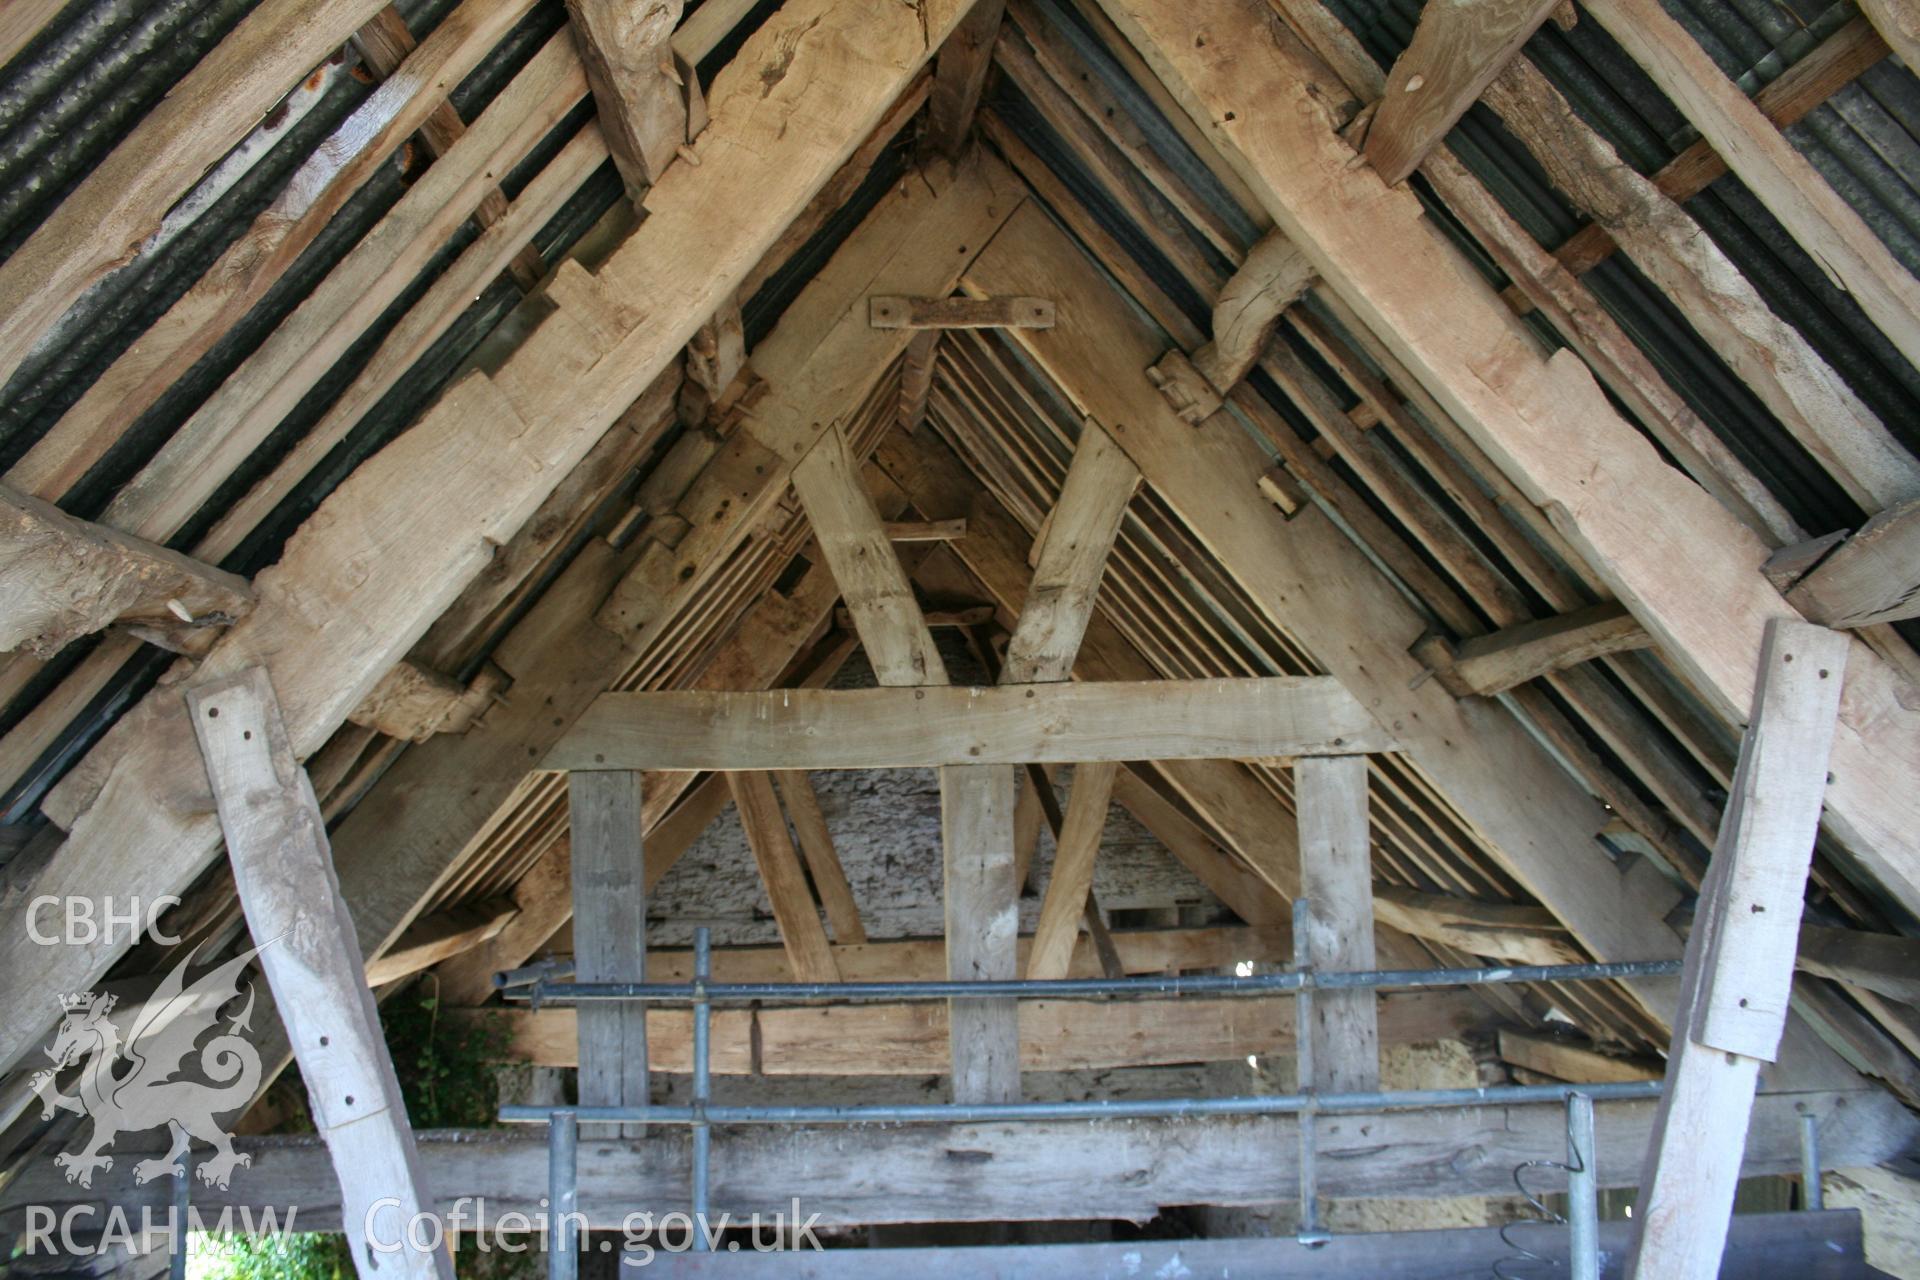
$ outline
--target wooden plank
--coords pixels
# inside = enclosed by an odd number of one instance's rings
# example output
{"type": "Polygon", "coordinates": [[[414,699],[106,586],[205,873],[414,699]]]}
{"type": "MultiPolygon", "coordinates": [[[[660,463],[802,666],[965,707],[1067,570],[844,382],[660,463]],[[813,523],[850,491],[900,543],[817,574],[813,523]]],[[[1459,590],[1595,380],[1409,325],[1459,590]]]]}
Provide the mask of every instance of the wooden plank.
{"type": "Polygon", "coordinates": [[[1410,176],[1552,12],[1557,0],[1440,0],[1422,7],[1414,36],[1389,73],[1380,104],[1367,131],[1364,154],[1385,182],[1396,185],[1410,176]]]}
{"type": "Polygon", "coordinates": [[[1680,109],[1735,173],[1841,290],[1852,297],[1908,360],[1920,362],[1920,284],[1900,265],[1880,239],[1683,28],[1654,0],[1598,0],[1587,9],[1680,109]]]}
{"type": "Polygon", "coordinates": [[[323,231],[333,217],[408,137],[426,126],[447,105],[446,96],[532,7],[532,0],[469,0],[440,21],[434,30],[333,133],[289,179],[280,196],[250,224],[237,241],[104,372],[8,474],[9,483],[52,501],[64,495],[158,399],[250,311],[323,231]]]}
{"type": "MultiPolygon", "coordinates": [[[[1125,974],[1141,974],[1228,968],[1242,961],[1287,963],[1291,956],[1291,933],[1283,927],[1222,926],[1116,930],[1111,935],[1125,974]]],[[[863,944],[835,943],[831,951],[844,981],[943,979],[948,975],[943,938],[871,941],[863,944]]],[[[721,982],[793,982],[792,969],[783,946],[716,947],[712,952],[712,977],[721,982]]],[[[692,974],[692,951],[681,949],[650,952],[650,974],[655,981],[689,981],[692,974]]],[[[1100,977],[1103,970],[1092,946],[1083,938],[1073,949],[1066,977],[1100,977]]],[[[1032,949],[1032,935],[1020,935],[1018,949],[1022,969],[1032,949]]]]}
{"type": "Polygon", "coordinates": [[[991,328],[1050,328],[1056,321],[1055,305],[1047,298],[1026,296],[986,298],[921,298],[876,295],[870,299],[869,321],[875,329],[939,330],[991,328]]]}
{"type": "Polygon", "coordinates": [[[792,480],[857,628],[878,682],[884,686],[944,685],[946,670],[893,546],[860,478],[858,461],[852,456],[841,428],[826,431],[816,446],[793,469],[792,480]]]}
{"type": "Polygon", "coordinates": [[[837,942],[844,944],[862,944],[867,940],[858,909],[809,776],[802,771],[775,771],[774,776],[800,844],[806,863],[837,942]]]}
{"type": "MultiPolygon", "coordinates": [[[[1018,1125],[720,1128],[713,1133],[714,1212],[768,1212],[797,1198],[827,1224],[1102,1218],[1146,1222],[1166,1204],[1268,1204],[1298,1177],[1292,1117],[1207,1121],[1041,1122],[1018,1125]]],[[[1361,1198],[1512,1194],[1511,1169],[1522,1160],[1565,1158],[1564,1112],[1556,1106],[1381,1114],[1356,1124],[1327,1125],[1320,1138],[1319,1182],[1323,1195],[1361,1198]]],[[[1898,1154],[1917,1131],[1911,1115],[1881,1091],[1764,1096],[1758,1105],[1744,1172],[1751,1176],[1798,1173],[1800,1106],[1819,1123],[1825,1157],[1840,1166],[1871,1166],[1898,1154]]],[[[546,1189],[547,1144],[537,1135],[485,1130],[424,1134],[420,1147],[439,1213],[453,1209],[456,1196],[484,1195],[492,1211],[536,1213],[546,1189]]],[[[688,1135],[669,1127],[644,1144],[582,1143],[579,1208],[598,1229],[618,1230],[636,1203],[681,1204],[686,1196],[688,1135]]],[[[299,1205],[302,1230],[339,1228],[340,1205],[321,1146],[309,1137],[239,1139],[255,1163],[226,1192],[195,1187],[195,1205],[210,1218],[227,1206],[274,1206],[299,1205]]],[[[164,1218],[170,1189],[163,1179],[137,1186],[125,1158],[87,1190],[66,1182],[50,1161],[32,1162],[0,1197],[0,1219],[17,1232],[26,1204],[44,1204],[63,1217],[74,1206],[87,1206],[78,1221],[102,1222],[115,1205],[137,1223],[142,1205],[164,1218]]],[[[1596,1105],[1598,1177],[1603,1187],[1631,1187],[1654,1104],[1602,1102],[1596,1105]]],[[[1553,1187],[1548,1170],[1535,1185],[1553,1187]]]]}
{"type": "Polygon", "coordinates": [[[979,0],[942,47],[935,64],[925,143],[929,150],[956,160],[971,136],[974,119],[990,68],[993,48],[1004,17],[1005,0],[979,0]]]}
{"type": "Polygon", "coordinates": [[[1920,15],[1901,0],[1863,0],[1860,9],[1889,45],[1910,68],[1920,64],[1920,15]]]}
{"type": "Polygon", "coordinates": [[[1068,976],[1072,954],[1092,885],[1095,859],[1106,822],[1117,765],[1110,762],[1090,762],[1076,766],[1065,821],[1057,842],[1054,860],[1026,968],[1027,979],[1062,978],[1068,976]]]}
{"type": "Polygon", "coordinates": [[[883,526],[887,539],[894,543],[948,542],[967,536],[967,524],[964,517],[933,521],[885,521],[883,526]]]}
{"type": "Polygon", "coordinates": [[[1661,1066],[1657,1059],[1650,1062],[1600,1053],[1560,1037],[1503,1028],[1498,1034],[1498,1046],[1501,1059],[1514,1066],[1569,1083],[1618,1083],[1660,1079],[1661,1066]]]}
{"type": "MultiPolygon", "coordinates": [[[[1363,755],[1299,760],[1293,772],[1299,818],[1302,894],[1308,905],[1306,955],[1316,971],[1358,971],[1376,968],[1372,902],[1371,846],[1368,823],[1367,762],[1363,755]]],[[[1371,992],[1319,992],[1312,1000],[1311,1087],[1324,1091],[1368,1091],[1379,1087],[1379,1029],[1375,995],[1371,992]]]]}
{"type": "MultiPolygon", "coordinates": [[[[940,769],[944,878],[943,887],[948,977],[959,981],[1002,980],[1017,977],[1018,894],[1013,843],[1014,773],[1008,766],[960,765],[940,769]]],[[[1033,1006],[1008,999],[960,1001],[911,1011],[918,1017],[942,1015],[948,1033],[936,1051],[934,1070],[951,1069],[954,1102],[1004,1102],[1018,1099],[1023,1055],[1020,1026],[1033,1006]]]]}
{"type": "MultiPolygon", "coordinates": [[[[1758,571],[1770,549],[1713,498],[1666,464],[1609,403],[1575,356],[1565,352],[1543,360],[1533,339],[1453,248],[1442,241],[1411,194],[1382,187],[1375,173],[1346,167],[1352,151],[1333,131],[1336,121],[1305,92],[1314,65],[1285,28],[1251,0],[1198,0],[1178,25],[1150,5],[1109,0],[1105,6],[1257,189],[1263,204],[1346,301],[1534,504],[1552,513],[1555,524],[1648,630],[1662,652],[1726,723],[1739,723],[1749,710],[1765,622],[1792,613],[1758,571]],[[1270,98],[1294,101],[1299,110],[1261,115],[1258,125],[1221,118],[1235,104],[1270,98]],[[1215,39],[1196,49],[1194,31],[1244,31],[1248,21],[1264,23],[1272,39],[1231,43],[1215,39]],[[1678,544],[1690,549],[1681,563],[1666,550],[1678,544]],[[1390,263],[1377,250],[1381,243],[1397,246],[1390,263]]],[[[1920,771],[1920,737],[1902,706],[1904,679],[1862,644],[1851,655],[1826,821],[1876,880],[1910,910],[1920,910],[1920,862],[1911,837],[1920,827],[1920,794],[1904,781],[1920,771]]],[[[1572,913],[1587,895],[1534,894],[1561,913],[1572,913]]],[[[986,287],[1021,287],[1016,280],[983,280],[986,287]]],[[[1445,790],[1464,807],[1463,788],[1445,790]]],[[[1072,296],[1049,281],[1057,301],[1072,296]]]]}
{"type": "Polygon", "coordinates": [[[1854,628],[1920,616],[1920,497],[1879,512],[1784,593],[1788,601],[1812,622],[1835,628],[1854,628]]]}
{"type": "Polygon", "coordinates": [[[0,321],[0,383],[10,380],[30,351],[87,288],[134,257],[171,208],[303,78],[380,9],[387,0],[278,0],[256,9],[190,70],[139,124],[60,204],[0,269],[0,294],[14,301],[0,321]]]}
{"type": "Polygon", "coordinates": [[[37,37],[66,7],[65,0],[19,0],[7,6],[5,13],[0,18],[0,66],[9,62],[37,37]]]}
{"type": "Polygon", "coordinates": [[[1101,759],[1260,758],[1393,750],[1394,741],[1338,683],[1324,676],[1027,685],[1000,687],[739,692],[673,691],[603,694],[541,764],[546,769],[633,767],[681,770],[846,769],[933,767],[949,764],[1069,763],[1101,759]]]}
{"type": "MultiPolygon", "coordinates": [[[[199,685],[187,699],[233,868],[235,884],[267,978],[301,1067],[316,1130],[325,1140],[337,1175],[354,1262],[362,1271],[390,1268],[407,1277],[453,1278],[451,1258],[444,1246],[425,1250],[404,1239],[404,1228],[431,1203],[398,1082],[364,975],[364,962],[333,869],[322,818],[306,775],[298,764],[266,670],[256,666],[223,680],[199,685]],[[370,1252],[369,1238],[403,1242],[397,1253],[370,1252]]],[[[212,1170],[239,1163],[224,1153],[199,1165],[202,1179],[226,1182],[212,1170]]]]}
{"type": "MultiPolygon", "coordinates": [[[[888,1238],[884,1247],[837,1249],[830,1265],[815,1260],[807,1251],[785,1250],[755,1260],[756,1271],[767,1280],[816,1280],[829,1265],[835,1280],[893,1280],[904,1273],[920,1280],[970,1280],[983,1275],[1017,1275],[1026,1280],[1066,1280],[1137,1275],[1178,1276],[1185,1280],[1306,1280],[1363,1276],[1370,1280],[1430,1280],[1434,1277],[1498,1276],[1514,1263],[1516,1247],[1524,1247],[1541,1275],[1570,1270],[1568,1232],[1453,1227],[1334,1235],[1329,1242],[1305,1249],[1281,1234],[1218,1239],[1133,1240],[1087,1243],[964,1245],[901,1245],[888,1238]]],[[[1782,1275],[1869,1277],[1861,1210],[1849,1208],[1817,1212],[1750,1214],[1737,1218],[1721,1280],[1775,1280],[1782,1275]]],[[[1597,1244],[1604,1257],[1616,1257],[1630,1241],[1630,1221],[1599,1223],[1597,1244]]],[[[900,1232],[905,1239],[934,1234],[900,1232]]]]}
{"type": "Polygon", "coordinates": [[[1587,957],[1572,941],[1567,931],[1547,908],[1511,903],[1492,903],[1438,894],[1425,893],[1377,882],[1373,888],[1373,910],[1376,920],[1415,937],[1424,938],[1477,956],[1523,964],[1553,965],[1586,963],[1587,957]]]}
{"type": "Polygon", "coordinates": [[[1779,621],[1768,626],[1751,718],[1694,930],[1688,938],[1680,1006],[1658,1114],[1648,1148],[1629,1277],[1689,1279],[1717,1276],[1761,1062],[1774,1059],[1786,1017],[1800,914],[1827,776],[1827,765],[1849,645],[1845,636],[1807,624],[1779,621]]]}
{"type": "Polygon", "coordinates": [[[1774,312],[1755,287],[1680,205],[1620,161],[1614,149],[1582,120],[1553,85],[1529,63],[1519,59],[1488,89],[1486,100],[1563,191],[1612,233],[1640,269],[1667,293],[1703,338],[1862,506],[1873,511],[1920,490],[1920,466],[1796,328],[1774,312]]]}
{"type": "Polygon", "coordinates": [[[446,154],[429,167],[380,221],[220,387],[116,495],[101,518],[105,524],[159,540],[172,537],[399,296],[468,217],[491,186],[486,176],[518,163],[585,95],[585,82],[566,35],[556,34],[446,154]]]}
{"type": "MultiPolygon", "coordinates": [[[[251,610],[255,598],[246,580],[151,542],[67,515],[49,503],[0,485],[0,651],[23,649],[48,659],[73,640],[118,622],[143,627],[183,645],[193,629],[233,622],[251,610]]],[[[196,639],[210,645],[213,636],[205,633],[196,639]]]]}
{"type": "MultiPolygon", "coordinates": [[[[569,820],[576,979],[585,982],[646,981],[646,894],[643,881],[642,777],[637,771],[582,771],[568,776],[569,820]]],[[[646,1005],[632,1002],[590,1002],[581,1009],[577,1024],[580,1101],[589,1105],[646,1105],[650,1098],[646,1005]]],[[[645,1125],[599,1127],[604,1133],[635,1137],[645,1135],[645,1125]]]]}
{"type": "Polygon", "coordinates": [[[600,124],[630,200],[638,205],[688,140],[688,111],[673,64],[669,41],[683,9],[683,0],[649,0],[640,6],[614,0],[567,0],[566,9],[598,110],[600,124]]]}
{"type": "MultiPolygon", "coordinates": [[[[1243,1062],[1246,1056],[1292,1055],[1296,1043],[1292,999],[1192,998],[1106,1002],[1039,999],[1017,1001],[1018,1058],[992,1064],[1005,1075],[1000,1081],[981,1070],[953,1086],[972,1093],[987,1084],[1017,1088],[1019,1071],[1106,1070],[1185,1063],[1243,1062]]],[[[715,1074],[817,1077],[940,1075],[951,1068],[952,1037],[965,1037],[977,1017],[955,1022],[949,1010],[996,1009],[1016,1001],[977,1001],[800,1006],[719,1011],[715,1018],[712,1046],[715,1074]]],[[[1455,1039],[1486,1027],[1488,1008],[1468,992],[1434,991],[1380,997],[1380,1038],[1389,1045],[1455,1039]]],[[[447,1011],[451,1023],[494,1017],[494,1030],[505,1033],[502,1055],[538,1066],[573,1066],[577,1060],[576,1010],[553,1006],[539,1010],[447,1011]]],[[[652,1060],[659,1071],[682,1074],[691,1070],[691,1018],[684,1010],[659,1010],[649,1018],[652,1060]]],[[[963,1065],[983,1067],[984,1050],[1002,1039],[965,1038],[963,1065]]]]}
{"type": "MultiPolygon", "coordinates": [[[[356,33],[351,43],[361,56],[363,68],[383,83],[397,73],[418,45],[401,13],[390,3],[356,33]]],[[[444,155],[466,132],[467,124],[450,101],[441,101],[427,117],[418,137],[434,158],[444,155]]],[[[545,274],[545,265],[537,249],[528,245],[515,254],[507,270],[521,289],[531,291],[545,274]]],[[[474,211],[474,221],[484,229],[494,225],[507,215],[508,199],[497,186],[485,193],[474,211]]]]}
{"type": "Polygon", "coordinates": [[[1920,1003],[1920,939],[1897,935],[1879,934],[1809,925],[1802,925],[1796,965],[1801,970],[1910,1003],[1920,1003]]]}
{"type": "Polygon", "coordinates": [[[513,899],[498,899],[450,908],[417,920],[385,954],[366,964],[367,985],[375,988],[425,970],[453,956],[465,953],[496,938],[521,911],[513,899]]]}
{"type": "Polygon", "coordinates": [[[839,976],[824,926],[788,832],[786,817],[781,813],[769,774],[761,772],[732,772],[726,778],[788,954],[797,981],[837,981],[839,976]]]}
{"type": "Polygon", "coordinates": [[[1534,678],[1608,654],[1645,648],[1653,642],[1625,607],[1609,601],[1570,613],[1517,625],[1467,640],[1456,650],[1450,672],[1466,689],[1481,696],[1494,696],[1534,678]]]}
{"type": "MultiPolygon", "coordinates": [[[[212,680],[265,660],[273,669],[297,755],[317,751],[352,708],[539,507],[542,501],[666,367],[908,87],[964,9],[959,0],[929,0],[912,10],[888,0],[790,0],[744,44],[710,94],[711,125],[695,146],[705,163],[673,166],[649,197],[650,214],[562,309],[547,317],[492,373],[472,373],[335,491],[255,583],[262,604],[216,645],[195,678],[212,680]],[[487,503],[447,502],[447,494],[486,492],[487,503]],[[645,313],[615,300],[645,299],[645,313]]],[[[125,937],[61,949],[33,946],[17,917],[36,894],[155,897],[184,890],[214,858],[219,827],[196,793],[198,772],[176,686],[158,690],[93,749],[102,764],[67,794],[72,836],[20,899],[0,906],[0,980],[8,991],[84,990],[125,949],[125,937]],[[101,792],[108,761],[115,785],[101,792]]],[[[965,255],[927,251],[948,238],[972,246],[1018,202],[942,204],[940,194],[992,184],[977,166],[899,196],[889,207],[915,241],[914,281],[880,281],[880,288],[937,289],[964,265],[965,255]],[[921,223],[921,210],[936,210],[953,222],[921,223]]],[[[371,885],[401,862],[431,883],[447,845],[461,845],[477,824],[430,825],[372,859],[371,885]]],[[[36,999],[0,1000],[0,1062],[15,1062],[49,1025],[36,999]]],[[[865,323],[838,329],[829,318],[776,345],[809,352],[842,339],[866,352],[865,323]]],[[[789,387],[798,397],[841,388],[865,369],[858,359],[799,376],[789,387]]],[[[366,911],[378,900],[382,941],[414,907],[383,892],[354,902],[366,911]]],[[[751,525],[730,523],[682,544],[698,560],[751,525]]],[[[469,773],[455,773],[460,801],[490,811],[501,792],[469,798],[469,773]]],[[[323,11],[302,3],[292,16],[305,32],[324,29],[323,11]]],[[[833,410],[797,417],[794,429],[813,431],[833,410]]],[[[16,284],[28,265],[23,250],[4,269],[16,284]]],[[[176,91],[166,105],[194,112],[193,95],[176,91]]],[[[800,314],[821,320],[818,297],[795,304],[800,314]]],[[[660,597],[671,601],[681,565],[674,562],[660,597]]],[[[873,291],[872,260],[853,298],[873,291]]],[[[97,237],[102,221],[86,218],[86,236],[97,237]]],[[[553,720],[535,698],[526,711],[553,720]]]]}
{"type": "Polygon", "coordinates": [[[1060,682],[1069,679],[1096,602],[1109,553],[1120,532],[1128,504],[1140,481],[1140,472],[1097,421],[1086,420],[1059,497],[1045,527],[1030,588],[1008,649],[1001,682],[1012,684],[1060,682]]]}

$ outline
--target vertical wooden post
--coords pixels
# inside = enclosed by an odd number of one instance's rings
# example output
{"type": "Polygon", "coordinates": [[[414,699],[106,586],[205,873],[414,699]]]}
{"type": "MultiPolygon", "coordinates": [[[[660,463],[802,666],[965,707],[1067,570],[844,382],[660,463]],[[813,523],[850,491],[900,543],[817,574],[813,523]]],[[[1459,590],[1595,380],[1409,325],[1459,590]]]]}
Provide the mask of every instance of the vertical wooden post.
{"type": "MultiPolygon", "coordinates": [[[[881,686],[946,685],[947,673],[905,573],[860,477],[858,463],[838,428],[828,432],[794,471],[792,479],[881,686]]],[[[1014,771],[1006,765],[944,768],[940,771],[945,875],[944,908],[949,977],[962,980],[1017,977],[1017,884],[1014,878],[1014,771]]],[[[1019,1096],[1018,1009],[1013,1000],[948,1002],[955,1102],[1011,1101],[1019,1096]]]]}
{"type": "MultiPolygon", "coordinates": [[[[944,885],[945,927],[949,977],[958,980],[996,980],[1017,978],[1018,892],[1013,844],[1014,772],[1012,766],[952,766],[941,769],[945,880],[944,885]]],[[[1014,999],[950,1001],[949,1014],[955,1102],[1007,1102],[1019,1097],[1018,1008],[1014,999]]]]}
{"type": "MultiPolygon", "coordinates": [[[[644,981],[646,900],[643,877],[641,774],[637,771],[572,772],[568,778],[576,981],[644,981]]],[[[644,1105],[648,1100],[648,1068],[644,1005],[632,1002],[583,1002],[578,1010],[579,1098],[582,1105],[644,1105]]],[[[622,1125],[620,1133],[629,1138],[643,1135],[644,1125],[622,1125]]]]}
{"type": "Polygon", "coordinates": [[[1761,1062],[1773,1060],[1785,1025],[1805,884],[1819,824],[1849,642],[1844,633],[1781,618],[1767,625],[1754,704],[1716,846],[1687,946],[1665,1085],[1643,1173],[1630,1280],[1701,1280],[1718,1275],[1761,1062]]]}
{"type": "MultiPolygon", "coordinates": [[[[1370,970],[1376,965],[1372,907],[1366,756],[1304,757],[1296,762],[1294,775],[1300,839],[1302,892],[1309,905],[1307,952],[1315,970],[1370,970]]],[[[1377,1000],[1373,991],[1315,992],[1311,1026],[1313,1079],[1299,1081],[1301,1087],[1333,1092],[1374,1090],[1379,1084],[1377,1000]]]]}
{"type": "Polygon", "coordinates": [[[340,1181],[344,1227],[359,1273],[453,1280],[447,1249],[421,1249],[409,1242],[408,1226],[431,1210],[413,1135],[365,973],[364,956],[338,886],[324,824],[309,779],[293,754],[275,695],[264,668],[255,667],[192,690],[186,695],[231,860],[236,888],[266,976],[309,1092],[312,1114],[340,1181]],[[370,1240],[398,1244],[398,1252],[370,1252],[370,1240]]]}

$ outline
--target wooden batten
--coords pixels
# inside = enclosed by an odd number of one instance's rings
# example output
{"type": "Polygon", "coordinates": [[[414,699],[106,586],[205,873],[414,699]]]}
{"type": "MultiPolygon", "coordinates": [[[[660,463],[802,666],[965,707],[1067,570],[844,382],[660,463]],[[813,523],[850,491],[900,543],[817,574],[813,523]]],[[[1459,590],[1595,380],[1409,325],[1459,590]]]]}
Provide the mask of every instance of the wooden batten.
{"type": "Polygon", "coordinates": [[[1367,130],[1364,154],[1388,184],[1401,182],[1416,169],[1538,27],[1546,21],[1559,0],[1500,0],[1496,4],[1442,2],[1425,6],[1411,42],[1390,71],[1378,107],[1367,130]]]}
{"type": "Polygon", "coordinates": [[[869,322],[878,329],[940,330],[994,328],[1051,328],[1057,319],[1054,304],[1044,297],[1015,296],[992,298],[920,298],[876,295],[869,302],[869,322]]]}

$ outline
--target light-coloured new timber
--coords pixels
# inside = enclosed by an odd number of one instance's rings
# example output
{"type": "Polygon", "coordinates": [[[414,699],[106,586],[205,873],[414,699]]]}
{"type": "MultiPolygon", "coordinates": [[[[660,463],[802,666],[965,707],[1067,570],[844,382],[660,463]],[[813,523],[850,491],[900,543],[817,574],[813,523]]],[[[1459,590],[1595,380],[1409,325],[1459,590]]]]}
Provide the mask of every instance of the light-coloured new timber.
{"type": "Polygon", "coordinates": [[[498,937],[513,921],[522,908],[510,897],[451,908],[417,920],[386,953],[366,965],[367,984],[374,989],[434,966],[450,958],[482,946],[498,937]]]}
{"type": "MultiPolygon", "coordinates": [[[[989,1082],[1017,1086],[1017,1071],[1097,1070],[1194,1062],[1243,1062],[1246,1056],[1290,1055],[1296,1045],[1292,999],[1186,998],[1098,1003],[1034,998],[1018,1002],[1019,1055],[1017,1061],[992,1062],[1001,1075],[954,1082],[955,1092],[974,1092],[989,1082]]],[[[825,1076],[943,1074],[952,1063],[948,1004],[928,1002],[716,1009],[713,1020],[713,1071],[725,1075],[825,1076]]],[[[1487,1025],[1489,1011],[1477,998],[1463,991],[1432,991],[1379,997],[1380,1036],[1391,1045],[1460,1037],[1487,1025]]],[[[503,1055],[540,1066],[576,1065],[575,1009],[555,1007],[497,1013],[495,1027],[508,1033],[503,1055]]],[[[660,1009],[649,1018],[655,1070],[683,1074],[691,1070],[691,1016],[686,1010],[660,1009]]],[[[489,1011],[447,1012],[449,1020],[486,1020],[489,1011]]],[[[982,1066],[969,1054],[962,1065],[982,1066]]]]}
{"type": "Polygon", "coordinates": [[[232,623],[252,609],[253,593],[246,581],[159,545],[68,515],[48,502],[0,486],[0,651],[24,650],[48,659],[71,641],[118,623],[139,626],[163,634],[232,623]]]}
{"type": "MultiPolygon", "coordinates": [[[[328,1146],[346,1213],[344,1226],[358,1267],[393,1269],[405,1277],[453,1280],[452,1260],[444,1247],[425,1248],[404,1240],[404,1227],[431,1204],[400,1089],[370,991],[363,980],[364,963],[332,866],[325,830],[308,778],[296,760],[266,669],[256,666],[226,680],[200,685],[188,699],[249,930],[306,1082],[314,1124],[328,1146]],[[397,1252],[371,1252],[370,1239],[403,1241],[397,1252]]],[[[259,1072],[259,1059],[233,1054],[243,1075],[259,1072]]],[[[172,1126],[176,1144],[184,1152],[187,1138],[177,1124],[172,1126]]],[[[211,1181],[210,1163],[201,1163],[201,1178],[211,1181]]]]}
{"type": "Polygon", "coordinates": [[[1688,940],[1680,1003],[1660,1106],[1647,1153],[1629,1273],[1644,1280],[1702,1280],[1717,1275],[1761,1063],[1774,1060],[1786,1019],[1796,943],[1849,646],[1846,636],[1804,623],[1776,621],[1767,628],[1752,715],[1695,926],[1688,940]]]}
{"type": "Polygon", "coordinates": [[[1261,678],[900,689],[615,693],[602,695],[541,764],[548,769],[640,767],[681,770],[850,769],[933,767],[950,764],[1071,763],[1084,760],[1219,758],[1237,759],[1391,751],[1396,743],[1335,680],[1320,677],[1261,678]]]}
{"type": "Polygon", "coordinates": [[[856,626],[878,681],[883,686],[941,685],[946,681],[946,671],[895,550],[859,476],[859,464],[848,447],[843,431],[834,427],[793,469],[792,480],[856,626]]]}

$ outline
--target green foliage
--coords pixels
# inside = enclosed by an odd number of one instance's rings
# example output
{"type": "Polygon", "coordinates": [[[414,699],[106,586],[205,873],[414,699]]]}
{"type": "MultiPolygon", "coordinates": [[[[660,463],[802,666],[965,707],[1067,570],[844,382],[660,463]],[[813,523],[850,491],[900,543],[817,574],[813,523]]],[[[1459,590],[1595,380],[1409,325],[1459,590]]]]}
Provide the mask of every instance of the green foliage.
{"type": "Polygon", "coordinates": [[[353,1280],[356,1274],[344,1235],[310,1233],[272,1235],[213,1234],[192,1238],[188,1275],[193,1280],[353,1280]]]}
{"type": "Polygon", "coordinates": [[[497,1123],[498,1087],[494,1067],[505,1058],[506,1032],[498,1019],[483,1016],[452,1022],[440,1016],[437,982],[431,977],[389,1000],[382,1008],[382,1022],[411,1123],[415,1129],[494,1127],[497,1123]]]}

